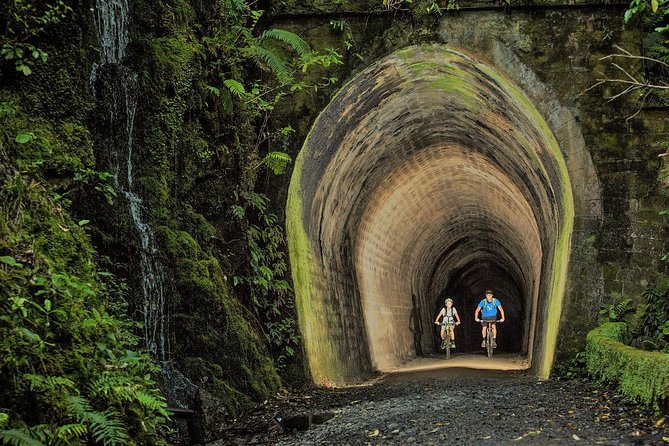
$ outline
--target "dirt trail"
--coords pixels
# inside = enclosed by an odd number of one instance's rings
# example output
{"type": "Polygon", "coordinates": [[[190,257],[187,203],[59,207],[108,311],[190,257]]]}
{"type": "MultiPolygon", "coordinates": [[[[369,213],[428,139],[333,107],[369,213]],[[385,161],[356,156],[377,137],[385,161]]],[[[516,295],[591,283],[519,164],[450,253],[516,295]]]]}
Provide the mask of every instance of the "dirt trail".
{"type": "Polygon", "coordinates": [[[580,445],[593,444],[616,445],[648,444],[669,445],[669,427],[658,417],[627,402],[611,390],[594,388],[590,383],[581,380],[561,381],[540,381],[524,370],[525,365],[515,357],[501,357],[494,359],[467,355],[453,358],[446,365],[442,358],[428,358],[415,361],[377,380],[372,384],[342,389],[316,389],[310,394],[289,396],[276,409],[283,417],[293,413],[330,414],[334,417],[307,430],[296,430],[290,433],[281,433],[277,426],[224,444],[340,445],[424,445],[467,444],[488,445],[499,444],[580,445]],[[483,363],[498,370],[481,369],[483,363]]]}

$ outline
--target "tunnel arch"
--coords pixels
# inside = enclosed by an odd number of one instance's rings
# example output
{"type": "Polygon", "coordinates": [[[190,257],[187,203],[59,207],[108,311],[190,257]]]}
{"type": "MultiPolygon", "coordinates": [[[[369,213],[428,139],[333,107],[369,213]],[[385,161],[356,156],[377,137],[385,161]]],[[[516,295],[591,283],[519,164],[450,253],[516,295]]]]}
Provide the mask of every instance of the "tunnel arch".
{"type": "Polygon", "coordinates": [[[373,370],[390,370],[416,353],[409,325],[414,294],[424,327],[420,343],[428,352],[432,347],[431,325],[437,300],[445,293],[462,292],[464,296],[455,296],[464,317],[471,320],[472,306],[487,286],[523,296],[499,296],[511,314],[507,329],[522,333],[508,348],[526,354],[538,374],[548,375],[552,361],[565,284],[574,211],[570,179],[560,148],[551,130],[526,96],[500,72],[463,52],[439,44],[402,49],[374,63],[345,85],[318,117],[296,161],[290,186],[287,208],[287,230],[299,320],[311,374],[316,382],[357,380],[373,370]]]}

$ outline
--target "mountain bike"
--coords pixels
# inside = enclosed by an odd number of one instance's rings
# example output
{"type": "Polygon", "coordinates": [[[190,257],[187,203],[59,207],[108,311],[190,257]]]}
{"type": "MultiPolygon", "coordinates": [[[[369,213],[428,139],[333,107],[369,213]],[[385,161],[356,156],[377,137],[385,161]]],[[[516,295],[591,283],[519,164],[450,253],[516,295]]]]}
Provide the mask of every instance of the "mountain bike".
{"type": "MultiPolygon", "coordinates": [[[[443,346],[445,341],[445,347],[443,347],[443,348],[445,352],[445,356],[447,360],[450,359],[451,351],[451,342],[452,344],[451,336],[451,332],[454,328],[454,326],[449,323],[445,325],[445,338],[441,341],[443,346]]],[[[440,331],[441,323],[438,327],[439,332],[440,334],[440,331]]]]}
{"type": "Polygon", "coordinates": [[[490,359],[493,355],[494,348],[493,343],[494,339],[493,334],[493,330],[492,328],[495,323],[501,323],[499,320],[493,321],[488,320],[488,321],[481,320],[481,322],[485,322],[487,327],[486,340],[486,348],[487,355],[490,359]]]}

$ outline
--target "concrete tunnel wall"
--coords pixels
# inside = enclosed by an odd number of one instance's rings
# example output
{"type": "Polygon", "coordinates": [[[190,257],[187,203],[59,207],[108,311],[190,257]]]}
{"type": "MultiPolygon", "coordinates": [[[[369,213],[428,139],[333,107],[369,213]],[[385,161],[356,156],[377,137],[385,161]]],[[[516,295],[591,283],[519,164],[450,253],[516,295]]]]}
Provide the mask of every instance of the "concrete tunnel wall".
{"type": "Polygon", "coordinates": [[[403,49],[373,64],[348,83],[318,117],[295,164],[287,207],[287,232],[300,324],[311,374],[316,382],[359,380],[372,370],[388,370],[415,355],[409,320],[415,293],[424,328],[421,344],[428,352],[433,346],[432,320],[445,292],[454,295],[463,319],[471,324],[473,307],[486,287],[495,287],[510,316],[504,330],[515,333],[505,339],[500,333],[500,347],[526,353],[538,374],[547,375],[551,366],[565,282],[573,213],[572,192],[565,162],[549,127],[524,94],[497,70],[453,48],[437,45],[403,49]]]}

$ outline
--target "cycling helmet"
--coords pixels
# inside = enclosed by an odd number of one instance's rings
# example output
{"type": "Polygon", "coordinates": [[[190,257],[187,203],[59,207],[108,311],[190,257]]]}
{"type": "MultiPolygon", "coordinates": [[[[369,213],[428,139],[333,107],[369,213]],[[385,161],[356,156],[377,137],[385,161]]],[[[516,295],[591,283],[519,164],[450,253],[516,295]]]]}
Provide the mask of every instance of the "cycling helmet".
{"type": "Polygon", "coordinates": [[[487,289],[485,292],[486,296],[488,294],[493,294],[493,291],[491,289],[487,289]]]}
{"type": "Polygon", "coordinates": [[[452,304],[453,302],[454,301],[450,298],[447,298],[444,303],[446,304],[450,301],[452,304]]]}

